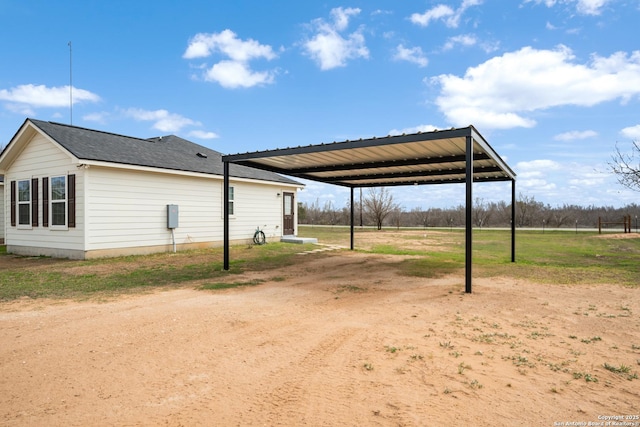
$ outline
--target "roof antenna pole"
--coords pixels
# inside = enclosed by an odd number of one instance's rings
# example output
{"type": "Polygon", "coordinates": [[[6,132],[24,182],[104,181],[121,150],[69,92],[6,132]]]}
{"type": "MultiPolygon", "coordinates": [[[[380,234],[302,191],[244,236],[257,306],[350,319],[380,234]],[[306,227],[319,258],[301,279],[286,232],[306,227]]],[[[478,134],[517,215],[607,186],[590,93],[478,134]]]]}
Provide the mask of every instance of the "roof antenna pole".
{"type": "Polygon", "coordinates": [[[70,41],[68,42],[69,50],[69,59],[70,67],[69,78],[70,106],[70,125],[73,125],[73,111],[72,113],[73,105],[73,101],[72,92],[73,88],[72,81],[72,42],[70,41]]]}

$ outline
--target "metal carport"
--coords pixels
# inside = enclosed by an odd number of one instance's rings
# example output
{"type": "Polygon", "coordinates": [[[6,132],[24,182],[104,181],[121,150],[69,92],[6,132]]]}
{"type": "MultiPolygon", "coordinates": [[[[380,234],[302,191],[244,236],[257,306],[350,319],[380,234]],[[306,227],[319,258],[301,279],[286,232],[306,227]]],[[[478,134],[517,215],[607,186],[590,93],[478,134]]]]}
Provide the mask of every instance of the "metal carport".
{"type": "Polygon", "coordinates": [[[465,224],[465,292],[472,292],[472,230],[473,182],[491,182],[512,181],[511,224],[511,261],[515,263],[515,174],[473,126],[468,127],[373,138],[229,155],[223,156],[224,174],[224,269],[229,270],[229,164],[233,163],[305,179],[347,187],[351,188],[351,249],[354,250],[354,188],[411,185],[466,183],[465,224]]]}

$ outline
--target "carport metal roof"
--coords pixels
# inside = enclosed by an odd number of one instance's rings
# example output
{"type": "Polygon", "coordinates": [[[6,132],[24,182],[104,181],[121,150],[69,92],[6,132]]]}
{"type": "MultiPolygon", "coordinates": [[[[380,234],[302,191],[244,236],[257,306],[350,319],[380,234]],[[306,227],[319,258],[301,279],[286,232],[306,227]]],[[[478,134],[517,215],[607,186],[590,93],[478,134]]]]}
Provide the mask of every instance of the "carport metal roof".
{"type": "MultiPolygon", "coordinates": [[[[351,188],[351,246],[353,250],[353,188],[458,183],[466,183],[466,291],[471,293],[472,186],[472,182],[489,182],[512,181],[512,217],[515,216],[515,174],[473,126],[462,128],[346,141],[228,155],[222,157],[225,169],[225,197],[228,197],[228,164],[234,163],[291,176],[351,188]]],[[[228,212],[225,212],[225,269],[228,269],[228,212]]],[[[515,223],[512,219],[512,261],[515,261],[515,223]]],[[[225,199],[224,208],[228,209],[228,200],[225,199]]]]}
{"type": "Polygon", "coordinates": [[[467,137],[471,137],[473,144],[473,181],[478,182],[515,180],[515,174],[473,126],[469,127],[439,131],[330,143],[223,156],[223,161],[239,164],[301,178],[349,187],[367,187],[427,184],[461,183],[466,181],[467,137]]]}

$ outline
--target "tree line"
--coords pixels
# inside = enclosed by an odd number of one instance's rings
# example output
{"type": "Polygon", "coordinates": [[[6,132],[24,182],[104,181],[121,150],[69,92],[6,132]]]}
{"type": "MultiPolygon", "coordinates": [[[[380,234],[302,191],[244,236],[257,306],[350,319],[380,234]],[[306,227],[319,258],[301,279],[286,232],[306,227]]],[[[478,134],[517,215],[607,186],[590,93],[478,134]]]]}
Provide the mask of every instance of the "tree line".
{"type": "MultiPolygon", "coordinates": [[[[460,227],[465,225],[466,209],[464,205],[448,208],[415,207],[407,211],[394,201],[391,191],[386,188],[371,188],[363,195],[362,204],[358,199],[354,204],[355,226],[396,227],[460,227]]],[[[597,228],[599,217],[604,222],[622,222],[624,216],[631,215],[631,231],[636,231],[640,225],[640,205],[634,203],[620,208],[591,206],[564,205],[555,207],[536,201],[534,197],[520,194],[516,199],[515,221],[516,227],[553,228],[597,228]]],[[[350,225],[350,206],[337,207],[331,200],[322,204],[317,200],[312,203],[300,203],[298,212],[300,224],[321,225],[350,225]]],[[[478,227],[511,227],[512,205],[503,201],[495,202],[487,202],[482,199],[475,199],[472,208],[473,226],[478,227]]],[[[609,227],[622,228],[622,224],[617,226],[612,224],[609,227]]]]}

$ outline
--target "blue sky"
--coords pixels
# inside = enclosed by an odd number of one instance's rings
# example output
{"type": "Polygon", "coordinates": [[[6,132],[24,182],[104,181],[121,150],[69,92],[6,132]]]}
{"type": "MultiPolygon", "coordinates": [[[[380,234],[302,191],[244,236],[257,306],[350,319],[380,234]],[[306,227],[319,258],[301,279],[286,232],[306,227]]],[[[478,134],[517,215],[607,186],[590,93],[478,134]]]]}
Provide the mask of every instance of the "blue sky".
{"type": "MultiPolygon", "coordinates": [[[[517,193],[557,207],[565,204],[619,206],[640,202],[640,193],[624,189],[609,172],[608,163],[617,145],[630,152],[631,141],[640,139],[640,44],[638,40],[639,0],[576,0],[334,1],[154,1],[58,1],[0,0],[0,147],[6,145],[27,116],[81,126],[140,137],[175,134],[224,153],[242,152],[474,125],[517,174],[517,193]],[[72,83],[73,109],[69,108],[72,83]]],[[[450,207],[464,203],[462,185],[392,188],[395,199],[406,208],[450,207]]],[[[309,182],[298,201],[346,204],[349,190],[309,182]]],[[[475,184],[473,197],[486,201],[510,200],[510,184],[475,184]]]]}

